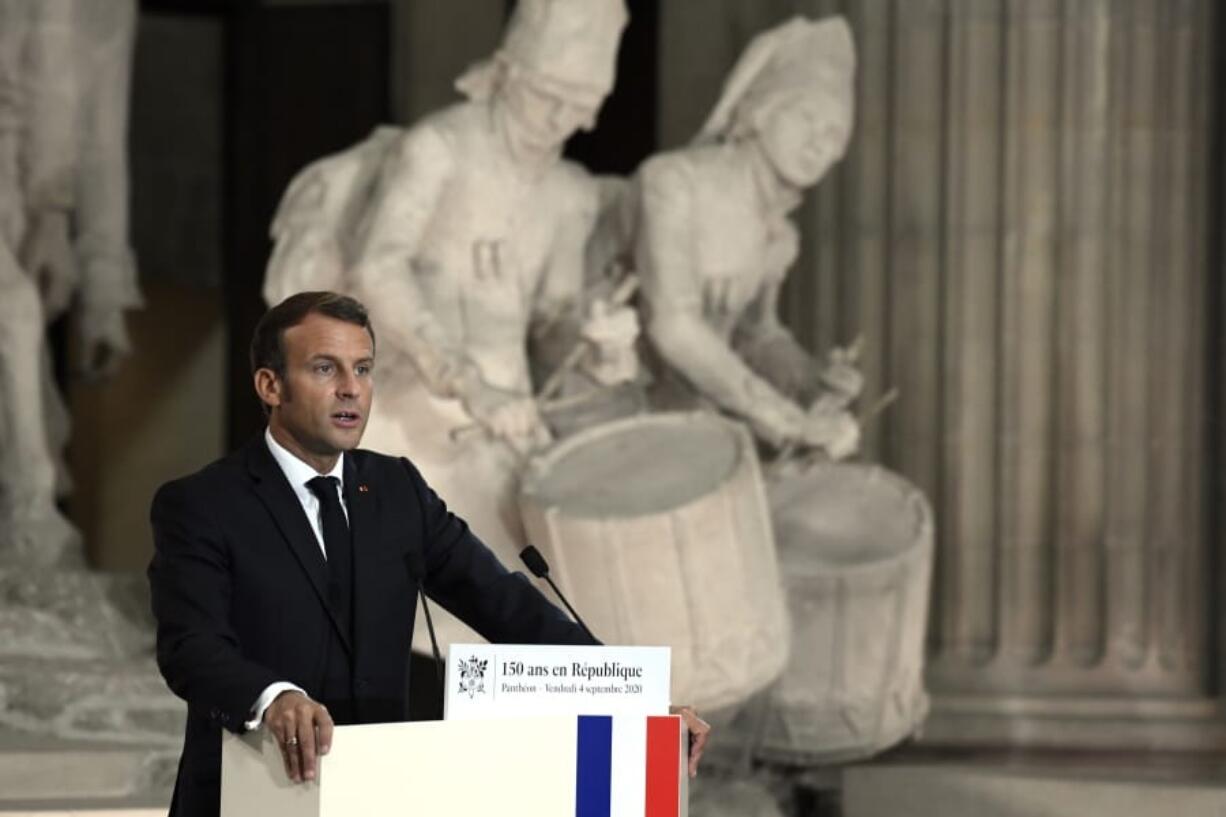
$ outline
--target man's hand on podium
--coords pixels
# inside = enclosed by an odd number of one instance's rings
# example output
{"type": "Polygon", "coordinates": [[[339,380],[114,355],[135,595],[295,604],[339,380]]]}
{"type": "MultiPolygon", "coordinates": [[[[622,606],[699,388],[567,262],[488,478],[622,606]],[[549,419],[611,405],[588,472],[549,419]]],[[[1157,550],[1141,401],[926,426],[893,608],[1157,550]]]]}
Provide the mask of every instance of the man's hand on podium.
{"type": "Polygon", "coordinates": [[[696,776],[699,763],[711,731],[711,726],[699,717],[693,708],[686,706],[672,706],[669,713],[681,716],[690,734],[690,745],[688,769],[691,778],[696,776]]]}
{"type": "Polygon", "coordinates": [[[287,775],[294,783],[315,779],[317,774],[317,756],[329,753],[334,724],[326,708],[300,692],[290,690],[280,694],[265,711],[263,720],[281,749],[287,775]]]}

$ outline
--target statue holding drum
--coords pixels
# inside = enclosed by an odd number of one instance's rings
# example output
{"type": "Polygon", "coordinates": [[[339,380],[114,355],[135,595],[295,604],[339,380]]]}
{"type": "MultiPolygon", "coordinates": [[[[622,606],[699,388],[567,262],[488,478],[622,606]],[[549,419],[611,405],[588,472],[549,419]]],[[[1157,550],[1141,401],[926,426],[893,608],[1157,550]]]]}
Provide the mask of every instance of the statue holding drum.
{"type": "MultiPolygon", "coordinates": [[[[809,448],[840,461],[858,448],[859,426],[846,408],[862,389],[852,350],[835,349],[820,365],[793,338],[776,316],[780,288],[798,254],[798,232],[790,217],[804,195],[845,153],[853,123],[855,52],[851,31],[842,17],[813,20],[798,17],[755,36],[730,74],[717,105],[691,145],[653,157],[637,172],[633,258],[642,282],[642,319],[656,362],[655,405],[666,406],[704,401],[746,422],[760,440],[784,451],[809,448]]],[[[762,706],[748,710],[757,720],[750,739],[758,758],[792,764],[824,764],[873,754],[911,735],[928,711],[922,678],[925,627],[933,542],[931,511],[920,491],[880,466],[817,460],[798,468],[778,469],[766,485],[773,550],[785,592],[791,651],[762,706]]],[[[714,701],[735,711],[736,697],[729,695],[714,701]]],[[[731,688],[743,695],[756,687],[745,683],[731,688]]],[[[555,510],[550,522],[562,525],[567,516],[555,510]]],[[[758,605],[775,604],[771,596],[759,595],[758,605]]]]}
{"type": "MultiPolygon", "coordinates": [[[[788,215],[846,148],[851,126],[853,47],[847,26],[840,18],[817,23],[799,18],[757,37],[726,83],[723,96],[694,145],[649,159],[630,188],[626,234],[642,284],[640,307],[656,365],[652,401],[658,409],[694,408],[706,403],[747,422],[759,438],[779,447],[801,444],[844,458],[856,449],[859,429],[845,407],[860,391],[860,376],[839,353],[820,367],[781,325],[775,312],[780,287],[797,254],[798,234],[788,215]]],[[[531,539],[547,552],[563,584],[586,602],[589,619],[617,643],[670,643],[674,648],[674,686],[707,710],[735,711],[778,679],[789,659],[790,630],[767,497],[753,440],[743,426],[708,413],[664,411],[581,430],[533,460],[522,481],[521,507],[531,539]]]]}

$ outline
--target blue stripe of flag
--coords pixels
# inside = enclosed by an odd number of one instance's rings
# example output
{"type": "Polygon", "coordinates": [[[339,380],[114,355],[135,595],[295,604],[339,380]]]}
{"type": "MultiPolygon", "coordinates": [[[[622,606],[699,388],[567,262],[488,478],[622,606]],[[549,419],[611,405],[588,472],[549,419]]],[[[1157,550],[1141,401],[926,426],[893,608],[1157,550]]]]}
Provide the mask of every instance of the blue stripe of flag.
{"type": "Polygon", "coordinates": [[[612,741],[612,718],[608,716],[579,716],[578,721],[578,732],[576,782],[576,817],[610,817],[612,741]]]}

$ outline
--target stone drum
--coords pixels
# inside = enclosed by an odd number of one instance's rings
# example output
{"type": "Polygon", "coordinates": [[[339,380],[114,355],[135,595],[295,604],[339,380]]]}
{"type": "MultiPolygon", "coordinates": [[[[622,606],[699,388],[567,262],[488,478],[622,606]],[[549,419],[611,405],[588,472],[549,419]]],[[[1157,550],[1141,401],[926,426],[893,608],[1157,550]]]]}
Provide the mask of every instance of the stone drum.
{"type": "Polygon", "coordinates": [[[740,704],[778,677],[787,661],[789,629],[762,479],[752,439],[744,428],[708,413],[676,413],[634,417],[597,426],[562,441],[528,465],[521,487],[521,511],[528,537],[549,559],[554,577],[599,638],[609,644],[668,645],[673,649],[672,698],[707,710],[740,704]]]}
{"type": "Polygon", "coordinates": [[[870,756],[895,744],[915,732],[927,715],[928,699],[923,686],[923,661],[933,546],[932,510],[921,493],[898,475],[874,465],[825,463],[769,484],[772,512],[793,629],[793,654],[781,678],[770,693],[758,753],[765,760],[804,765],[819,765],[870,756]]]}

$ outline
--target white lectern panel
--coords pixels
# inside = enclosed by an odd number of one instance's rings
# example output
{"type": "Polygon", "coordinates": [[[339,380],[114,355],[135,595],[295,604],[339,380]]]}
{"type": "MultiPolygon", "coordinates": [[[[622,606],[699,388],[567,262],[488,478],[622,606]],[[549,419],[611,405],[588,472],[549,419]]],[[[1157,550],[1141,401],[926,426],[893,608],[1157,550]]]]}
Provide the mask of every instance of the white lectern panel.
{"type": "Polygon", "coordinates": [[[534,718],[419,722],[336,727],[331,752],[321,760],[318,782],[291,785],[285,774],[279,750],[265,730],[243,736],[223,735],[221,817],[363,817],[416,815],[458,817],[487,817],[502,814],[530,814],[534,817],[677,817],[685,814],[688,793],[685,766],[687,742],[683,724],[677,716],[626,717],[564,716],[534,718]]]}

